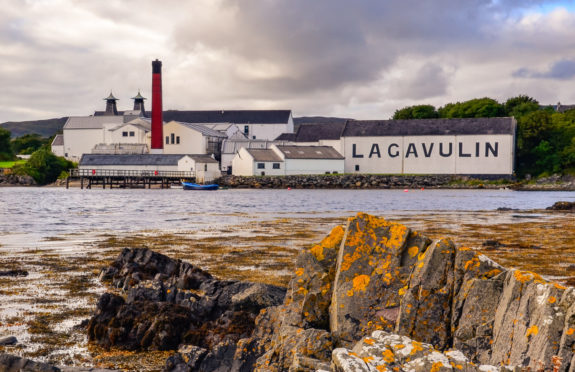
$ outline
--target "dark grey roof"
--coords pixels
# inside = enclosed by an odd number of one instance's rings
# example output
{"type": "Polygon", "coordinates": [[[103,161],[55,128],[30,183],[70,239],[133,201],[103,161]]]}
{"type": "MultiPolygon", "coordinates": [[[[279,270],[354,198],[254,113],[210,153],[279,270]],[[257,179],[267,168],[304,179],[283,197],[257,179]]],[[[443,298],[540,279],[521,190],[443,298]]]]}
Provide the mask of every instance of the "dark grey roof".
{"type": "Polygon", "coordinates": [[[331,123],[317,123],[303,124],[299,127],[295,137],[295,142],[316,142],[320,140],[336,140],[340,139],[343,130],[345,126],[346,122],[333,122],[331,123]]]}
{"type": "Polygon", "coordinates": [[[57,134],[54,138],[51,145],[54,146],[63,146],[64,144],[64,139],[62,134],[57,134]]]}
{"type": "Polygon", "coordinates": [[[349,120],[346,124],[342,132],[342,137],[383,136],[408,136],[431,135],[452,135],[513,134],[515,133],[515,120],[510,117],[499,117],[497,118],[468,118],[446,119],[428,119],[406,120],[349,120]]]}
{"type": "MultiPolygon", "coordinates": [[[[175,166],[182,157],[186,156],[186,154],[150,154],[122,155],[100,154],[83,154],[79,164],[81,166],[106,166],[113,165],[124,166],[131,165],[138,166],[147,165],[170,166],[175,166]]],[[[203,156],[201,155],[188,155],[195,160],[197,156],[203,156]]]]}
{"type": "Polygon", "coordinates": [[[250,124],[267,124],[288,123],[291,112],[291,110],[216,110],[212,111],[163,111],[163,121],[174,121],[193,123],[227,123],[250,124]]]}
{"type": "Polygon", "coordinates": [[[219,162],[210,156],[212,155],[193,154],[195,155],[187,155],[195,161],[199,163],[217,163],[219,162]]]}
{"type": "Polygon", "coordinates": [[[84,116],[82,117],[69,117],[64,126],[64,129],[102,129],[104,124],[119,124],[124,123],[124,118],[121,116],[84,116]]]}
{"type": "Polygon", "coordinates": [[[246,149],[247,152],[253,157],[255,161],[268,162],[283,162],[282,160],[273,150],[269,149],[246,149]]]}
{"type": "Polygon", "coordinates": [[[295,141],[296,137],[296,133],[282,133],[274,140],[277,141],[295,141]]]}
{"type": "Polygon", "coordinates": [[[277,146],[278,150],[281,151],[286,159],[344,159],[344,157],[332,147],[328,146],[277,146]]]}

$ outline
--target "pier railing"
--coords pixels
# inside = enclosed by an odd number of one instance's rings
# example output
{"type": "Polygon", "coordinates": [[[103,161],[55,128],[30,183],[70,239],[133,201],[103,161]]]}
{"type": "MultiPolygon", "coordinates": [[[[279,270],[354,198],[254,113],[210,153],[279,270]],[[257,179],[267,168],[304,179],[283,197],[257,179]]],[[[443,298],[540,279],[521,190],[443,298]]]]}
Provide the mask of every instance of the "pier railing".
{"type": "Polygon", "coordinates": [[[185,179],[195,177],[194,172],[178,171],[169,171],[147,170],[132,170],[110,169],[71,169],[69,173],[70,177],[117,177],[160,178],[176,178],[185,179]]]}

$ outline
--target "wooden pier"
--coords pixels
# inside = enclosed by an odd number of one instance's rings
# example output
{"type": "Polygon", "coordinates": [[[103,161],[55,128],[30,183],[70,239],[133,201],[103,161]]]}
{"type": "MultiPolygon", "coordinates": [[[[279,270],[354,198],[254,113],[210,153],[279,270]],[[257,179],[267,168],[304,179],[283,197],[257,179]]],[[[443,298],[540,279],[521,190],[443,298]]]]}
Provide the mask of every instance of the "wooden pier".
{"type": "Polygon", "coordinates": [[[69,176],[66,180],[66,188],[69,188],[70,180],[79,180],[81,189],[85,188],[90,189],[95,186],[100,186],[104,189],[109,188],[152,188],[152,184],[156,188],[170,188],[171,185],[180,185],[182,181],[194,181],[195,178],[193,172],[167,171],[143,170],[136,170],[92,169],[70,169],[69,176]]]}

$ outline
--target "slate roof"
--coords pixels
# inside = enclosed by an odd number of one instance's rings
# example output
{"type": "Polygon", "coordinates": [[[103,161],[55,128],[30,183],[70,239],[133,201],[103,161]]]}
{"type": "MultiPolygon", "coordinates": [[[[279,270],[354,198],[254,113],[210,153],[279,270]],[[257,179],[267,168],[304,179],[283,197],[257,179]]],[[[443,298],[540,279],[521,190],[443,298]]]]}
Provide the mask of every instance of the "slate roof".
{"type": "Polygon", "coordinates": [[[223,133],[207,127],[203,125],[194,123],[184,122],[174,121],[191,129],[195,130],[201,133],[205,136],[210,137],[216,137],[227,138],[227,135],[223,133]]]}
{"type": "Polygon", "coordinates": [[[283,162],[283,161],[273,150],[269,149],[246,149],[246,150],[254,159],[254,161],[267,162],[283,162]]]}
{"type": "Polygon", "coordinates": [[[57,134],[54,138],[52,142],[51,146],[63,146],[64,144],[64,139],[62,134],[57,134]]]}
{"type": "Polygon", "coordinates": [[[289,141],[294,142],[296,138],[296,133],[282,133],[274,140],[279,141],[289,141]]]}
{"type": "Polygon", "coordinates": [[[277,146],[278,150],[281,151],[286,159],[344,159],[344,157],[332,147],[328,146],[277,146]]]}
{"type": "Polygon", "coordinates": [[[515,132],[515,120],[510,117],[501,117],[497,118],[468,118],[446,119],[427,119],[405,120],[351,120],[347,121],[341,135],[343,137],[387,136],[410,136],[433,135],[462,135],[509,134],[513,135],[515,132]]]}
{"type": "MultiPolygon", "coordinates": [[[[140,166],[145,165],[172,166],[176,166],[179,160],[187,154],[135,154],[123,155],[101,154],[83,154],[78,166],[107,166],[114,165],[123,166],[136,165],[140,166]]],[[[199,162],[218,162],[207,155],[187,155],[197,161],[203,160],[199,162]],[[208,157],[211,161],[207,159],[208,157]]]]}
{"type": "Polygon", "coordinates": [[[280,123],[284,124],[288,123],[289,118],[291,114],[291,110],[215,110],[211,111],[163,111],[163,121],[175,121],[191,123],[226,123],[249,124],[276,124],[280,123]]]}
{"type": "Polygon", "coordinates": [[[64,126],[64,129],[102,129],[104,124],[110,123],[113,124],[120,124],[124,123],[124,116],[82,116],[80,117],[69,117],[64,126]]]}
{"type": "Polygon", "coordinates": [[[340,139],[343,130],[347,122],[334,122],[332,123],[314,123],[304,124],[300,125],[295,136],[295,142],[316,142],[320,140],[336,140],[340,139]]]}

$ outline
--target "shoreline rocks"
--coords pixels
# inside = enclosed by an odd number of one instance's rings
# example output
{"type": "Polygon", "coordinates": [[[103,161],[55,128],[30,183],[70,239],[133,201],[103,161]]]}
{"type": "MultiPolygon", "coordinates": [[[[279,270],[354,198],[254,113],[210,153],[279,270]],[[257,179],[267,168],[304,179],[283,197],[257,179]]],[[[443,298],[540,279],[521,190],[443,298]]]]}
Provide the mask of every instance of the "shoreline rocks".
{"type": "Polygon", "coordinates": [[[125,296],[106,294],[101,297],[97,310],[88,327],[89,339],[103,346],[134,350],[159,349],[178,350],[166,363],[164,371],[405,371],[519,371],[523,369],[565,371],[575,371],[575,289],[547,281],[535,273],[505,268],[471,249],[457,246],[447,237],[433,241],[403,225],[361,213],[347,221],[346,227],[337,226],[319,243],[301,252],[296,261],[293,276],[287,289],[244,282],[217,280],[208,273],[190,264],[164,256],[146,249],[125,249],[110,267],[102,271],[102,278],[124,290],[125,296]]]}

